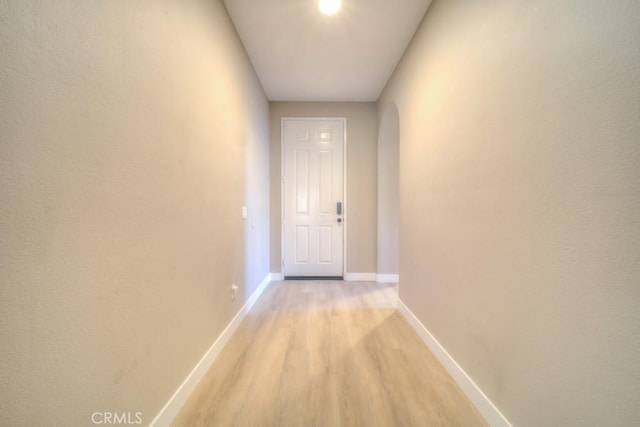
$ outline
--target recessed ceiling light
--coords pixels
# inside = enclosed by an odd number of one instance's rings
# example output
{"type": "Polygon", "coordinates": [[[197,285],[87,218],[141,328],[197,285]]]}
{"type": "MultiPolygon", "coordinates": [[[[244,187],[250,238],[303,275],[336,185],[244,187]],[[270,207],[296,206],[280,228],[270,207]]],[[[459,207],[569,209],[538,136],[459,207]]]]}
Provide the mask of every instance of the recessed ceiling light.
{"type": "Polygon", "coordinates": [[[341,0],[319,0],[318,5],[321,12],[326,15],[332,15],[336,13],[340,10],[341,6],[341,0]]]}

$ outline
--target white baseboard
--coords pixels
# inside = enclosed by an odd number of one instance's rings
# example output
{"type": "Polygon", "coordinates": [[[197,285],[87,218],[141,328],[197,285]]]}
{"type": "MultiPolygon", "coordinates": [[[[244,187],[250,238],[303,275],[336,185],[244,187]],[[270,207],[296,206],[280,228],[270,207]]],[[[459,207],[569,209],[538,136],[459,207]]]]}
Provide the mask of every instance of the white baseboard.
{"type": "Polygon", "coordinates": [[[379,283],[399,283],[399,274],[376,274],[376,281],[379,283]]]}
{"type": "Polygon", "coordinates": [[[274,272],[270,273],[271,279],[273,281],[280,281],[284,280],[284,277],[282,273],[272,273],[274,272]]]}
{"type": "Polygon", "coordinates": [[[512,427],[506,418],[448,353],[445,349],[402,301],[398,301],[398,310],[413,328],[459,386],[489,424],[494,427],[512,427]]]}
{"type": "MultiPolygon", "coordinates": [[[[399,274],[387,274],[365,273],[345,273],[344,278],[345,281],[374,281],[380,283],[399,283],[399,274]]],[[[271,281],[280,281],[285,279],[282,273],[271,273],[271,281]]]]}
{"type": "Polygon", "coordinates": [[[375,282],[376,280],[376,274],[374,273],[345,273],[344,278],[345,281],[366,281],[375,282]]]}
{"type": "Polygon", "coordinates": [[[200,360],[157,415],[151,423],[149,427],[160,427],[169,426],[186,402],[198,384],[207,372],[221,351],[227,343],[241,322],[266,288],[272,279],[272,275],[268,274],[262,281],[240,310],[200,360]]]}

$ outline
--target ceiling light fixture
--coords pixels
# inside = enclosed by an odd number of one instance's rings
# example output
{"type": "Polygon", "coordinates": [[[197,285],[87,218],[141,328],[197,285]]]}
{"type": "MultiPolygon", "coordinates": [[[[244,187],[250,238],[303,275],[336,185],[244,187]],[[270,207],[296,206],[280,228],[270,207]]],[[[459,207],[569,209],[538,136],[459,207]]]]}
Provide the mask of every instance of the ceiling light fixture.
{"type": "Polygon", "coordinates": [[[332,15],[336,13],[340,10],[341,6],[341,0],[319,0],[318,5],[321,12],[326,15],[332,15]]]}

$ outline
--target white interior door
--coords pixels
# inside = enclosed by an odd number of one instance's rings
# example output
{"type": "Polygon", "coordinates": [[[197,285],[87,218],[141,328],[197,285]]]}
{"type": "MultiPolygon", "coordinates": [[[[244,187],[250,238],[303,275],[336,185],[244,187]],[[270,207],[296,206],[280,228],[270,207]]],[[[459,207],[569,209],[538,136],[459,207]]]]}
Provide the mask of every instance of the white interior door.
{"type": "Polygon", "coordinates": [[[283,205],[284,255],[283,264],[285,276],[343,276],[344,230],[344,167],[345,119],[283,119],[282,127],[283,147],[283,205]]]}

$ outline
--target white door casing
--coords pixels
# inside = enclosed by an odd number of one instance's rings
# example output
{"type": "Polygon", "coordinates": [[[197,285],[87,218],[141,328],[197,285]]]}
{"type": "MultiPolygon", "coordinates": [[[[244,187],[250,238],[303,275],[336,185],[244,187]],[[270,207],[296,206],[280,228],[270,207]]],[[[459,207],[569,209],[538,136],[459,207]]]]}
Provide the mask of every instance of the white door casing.
{"type": "Polygon", "coordinates": [[[342,118],[334,119],[282,118],[283,182],[282,188],[283,200],[283,272],[285,276],[327,276],[338,277],[343,276],[344,256],[345,204],[344,169],[346,120],[342,118]]]}

